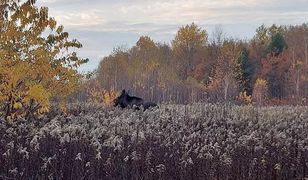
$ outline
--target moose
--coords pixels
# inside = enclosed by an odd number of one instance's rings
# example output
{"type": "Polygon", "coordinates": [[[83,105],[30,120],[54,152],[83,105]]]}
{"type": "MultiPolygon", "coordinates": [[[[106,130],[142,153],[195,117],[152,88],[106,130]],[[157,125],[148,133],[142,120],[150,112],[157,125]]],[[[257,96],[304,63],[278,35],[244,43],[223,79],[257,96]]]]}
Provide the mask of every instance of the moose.
{"type": "Polygon", "coordinates": [[[156,103],[152,102],[145,102],[142,98],[134,96],[130,96],[125,90],[124,88],[121,93],[117,98],[113,100],[114,104],[114,107],[120,106],[122,108],[131,107],[129,108],[134,108],[138,110],[140,110],[141,107],[143,107],[144,111],[150,108],[151,107],[156,107],[157,105],[156,103]]]}

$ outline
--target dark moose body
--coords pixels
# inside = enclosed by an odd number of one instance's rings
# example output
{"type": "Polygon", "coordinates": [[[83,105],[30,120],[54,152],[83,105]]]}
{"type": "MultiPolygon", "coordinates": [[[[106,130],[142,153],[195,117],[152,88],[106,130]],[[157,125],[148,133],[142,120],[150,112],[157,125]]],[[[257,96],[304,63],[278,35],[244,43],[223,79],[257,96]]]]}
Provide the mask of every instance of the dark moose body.
{"type": "Polygon", "coordinates": [[[152,102],[147,102],[143,100],[143,99],[139,97],[131,96],[123,89],[120,96],[119,96],[115,99],[114,100],[114,107],[120,106],[122,108],[131,107],[129,108],[134,108],[134,107],[139,110],[142,106],[144,109],[144,110],[149,109],[151,107],[156,107],[157,105],[156,103],[152,102]]]}

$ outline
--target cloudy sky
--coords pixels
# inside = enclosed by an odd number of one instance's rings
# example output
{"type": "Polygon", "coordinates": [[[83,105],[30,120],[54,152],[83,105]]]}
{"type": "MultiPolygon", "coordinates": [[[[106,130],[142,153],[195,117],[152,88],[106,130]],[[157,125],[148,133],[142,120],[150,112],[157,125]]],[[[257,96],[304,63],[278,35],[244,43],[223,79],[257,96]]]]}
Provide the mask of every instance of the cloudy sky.
{"type": "Polygon", "coordinates": [[[170,43],[179,27],[194,22],[198,25],[207,30],[210,36],[216,25],[221,25],[227,36],[242,39],[249,39],[254,35],[255,29],[263,23],[267,25],[274,24],[301,24],[308,21],[308,0],[38,0],[38,6],[49,6],[50,15],[56,18],[57,22],[64,25],[66,31],[70,32],[70,37],[79,39],[84,47],[78,52],[82,57],[86,57],[90,59],[89,63],[81,67],[79,71],[85,71],[94,70],[97,66],[102,57],[106,56],[112,51],[114,47],[121,46],[129,47],[135,44],[135,43],[141,35],[148,35],[153,38],[156,42],[163,42],[170,43]]]}

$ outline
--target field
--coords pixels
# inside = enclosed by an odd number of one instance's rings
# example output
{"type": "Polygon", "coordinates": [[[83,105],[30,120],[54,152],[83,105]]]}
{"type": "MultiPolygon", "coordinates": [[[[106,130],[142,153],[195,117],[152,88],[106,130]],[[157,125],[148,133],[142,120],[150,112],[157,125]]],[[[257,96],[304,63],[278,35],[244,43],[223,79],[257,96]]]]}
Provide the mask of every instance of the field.
{"type": "Polygon", "coordinates": [[[262,107],[208,104],[176,105],[160,105],[160,108],[144,111],[125,110],[99,107],[89,104],[74,104],[68,108],[69,116],[54,111],[38,120],[26,121],[21,119],[10,124],[1,119],[0,128],[0,179],[303,179],[308,177],[308,107],[262,107]]]}

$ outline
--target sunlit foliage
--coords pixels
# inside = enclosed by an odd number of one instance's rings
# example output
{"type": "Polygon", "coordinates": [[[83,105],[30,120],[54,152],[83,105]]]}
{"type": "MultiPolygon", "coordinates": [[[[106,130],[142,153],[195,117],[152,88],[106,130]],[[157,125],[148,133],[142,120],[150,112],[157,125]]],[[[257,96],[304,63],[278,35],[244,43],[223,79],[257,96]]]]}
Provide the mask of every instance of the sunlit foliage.
{"type": "Polygon", "coordinates": [[[63,26],[57,25],[56,20],[48,15],[48,8],[44,7],[39,8],[35,6],[35,0],[20,1],[9,0],[7,1],[1,1],[0,6],[0,74],[0,109],[1,115],[8,119],[15,118],[19,116],[28,117],[47,112],[50,108],[50,102],[52,98],[58,101],[64,101],[67,96],[76,89],[78,85],[79,77],[76,68],[87,61],[78,57],[75,50],[83,46],[75,39],[71,40],[68,38],[69,34],[65,32],[63,26]]]}

